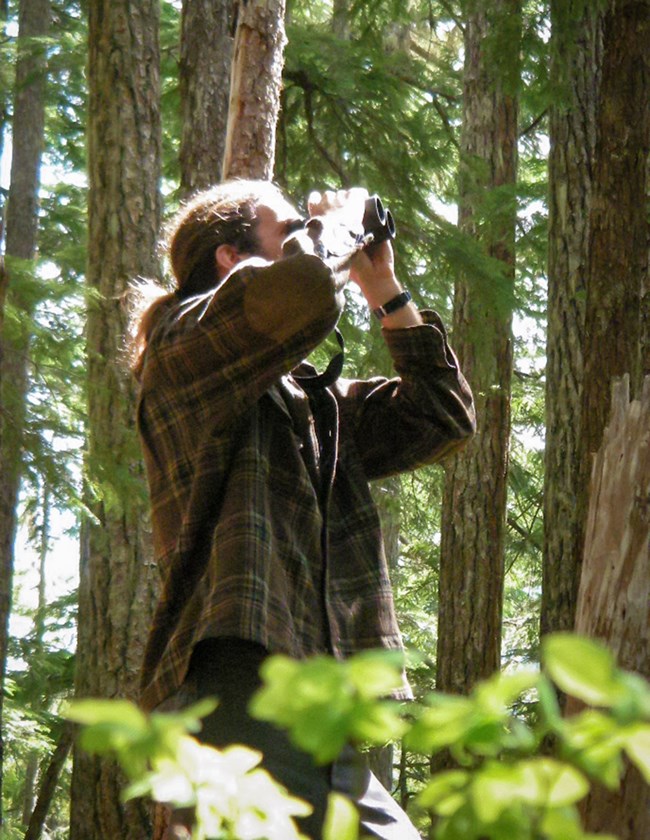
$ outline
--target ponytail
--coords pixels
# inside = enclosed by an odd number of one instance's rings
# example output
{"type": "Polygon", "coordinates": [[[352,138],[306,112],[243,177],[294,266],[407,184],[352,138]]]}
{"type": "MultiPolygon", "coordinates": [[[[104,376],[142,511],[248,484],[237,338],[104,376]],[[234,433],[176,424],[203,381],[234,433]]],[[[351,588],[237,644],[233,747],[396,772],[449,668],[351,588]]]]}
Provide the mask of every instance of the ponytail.
{"type": "Polygon", "coordinates": [[[130,328],[127,340],[127,354],[129,366],[136,379],[140,381],[143,369],[145,352],[151,333],[162,317],[170,308],[176,300],[176,294],[167,290],[156,281],[139,279],[131,286],[128,295],[129,320],[130,328]]]}

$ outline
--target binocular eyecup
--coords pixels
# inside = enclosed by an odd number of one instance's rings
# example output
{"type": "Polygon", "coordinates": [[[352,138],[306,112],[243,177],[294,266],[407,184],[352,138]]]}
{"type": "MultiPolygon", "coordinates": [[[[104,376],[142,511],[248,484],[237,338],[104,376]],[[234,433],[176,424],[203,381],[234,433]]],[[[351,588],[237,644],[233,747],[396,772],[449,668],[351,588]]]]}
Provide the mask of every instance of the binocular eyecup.
{"type": "Polygon", "coordinates": [[[384,241],[395,238],[396,230],[394,219],[390,210],[384,208],[383,204],[379,196],[375,194],[369,197],[365,202],[365,209],[362,222],[364,235],[372,234],[373,238],[371,242],[366,247],[370,248],[384,241]]]}

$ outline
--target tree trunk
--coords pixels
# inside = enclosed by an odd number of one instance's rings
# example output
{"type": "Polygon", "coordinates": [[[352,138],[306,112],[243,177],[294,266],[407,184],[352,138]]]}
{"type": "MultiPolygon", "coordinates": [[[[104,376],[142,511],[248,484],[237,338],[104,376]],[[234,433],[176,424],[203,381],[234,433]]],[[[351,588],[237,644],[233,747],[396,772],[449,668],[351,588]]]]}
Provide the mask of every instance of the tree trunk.
{"type": "MultiPolygon", "coordinates": [[[[136,699],[141,660],[154,602],[157,576],[151,560],[147,493],[135,428],[134,385],[121,356],[127,318],[120,301],[130,282],[139,275],[156,276],[157,268],[155,256],[160,217],[160,153],[159,4],[154,0],[98,0],[89,5],[89,114],[88,137],[89,195],[89,235],[87,281],[91,293],[87,324],[88,402],[87,496],[92,515],[82,525],[76,695],[136,699]]],[[[123,807],[120,801],[122,780],[114,764],[75,750],[71,797],[71,840],[143,840],[151,829],[148,809],[139,801],[123,807]]]]}
{"type": "Polygon", "coordinates": [[[350,38],[350,28],[349,24],[350,8],[348,0],[334,0],[332,10],[332,32],[339,38],[346,40],[350,38]]]}
{"type": "Polygon", "coordinates": [[[558,97],[550,112],[548,297],[546,391],[546,425],[541,633],[573,629],[577,591],[581,567],[583,522],[577,516],[576,501],[581,491],[579,440],[583,375],[583,351],[589,231],[588,227],[595,142],[595,123],[601,48],[601,16],[592,3],[584,6],[578,19],[563,0],[552,0],[551,5],[552,41],[551,80],[558,97]]]}
{"type": "Polygon", "coordinates": [[[28,826],[35,804],[37,775],[39,763],[39,752],[33,749],[26,758],[25,763],[23,786],[21,798],[22,822],[23,826],[28,826]]]}
{"type": "Polygon", "coordinates": [[[53,798],[61,771],[72,746],[74,729],[72,722],[66,722],[64,726],[51,758],[41,774],[39,791],[24,838],[24,840],[41,840],[47,815],[53,798]]]}
{"type": "MultiPolygon", "coordinates": [[[[5,263],[0,278],[0,309],[4,314],[5,296],[11,293],[14,303],[26,316],[22,321],[22,327],[9,337],[7,325],[3,323],[0,338],[0,398],[2,405],[0,432],[0,723],[2,719],[2,703],[7,654],[8,626],[11,603],[18,497],[22,465],[22,445],[28,372],[29,319],[32,312],[31,296],[21,297],[20,279],[33,274],[37,243],[38,219],[38,199],[41,159],[44,140],[44,97],[46,77],[46,45],[33,39],[46,36],[49,27],[50,7],[49,0],[22,0],[19,7],[19,29],[12,130],[13,146],[9,194],[6,212],[6,244],[5,263]]],[[[4,750],[0,735],[0,792],[1,796],[4,750]]],[[[0,806],[0,827],[3,821],[0,806]]]]}
{"type": "Polygon", "coordinates": [[[286,40],[284,26],[285,0],[248,0],[237,5],[238,15],[234,48],[226,146],[223,168],[223,179],[235,177],[270,180],[273,175],[276,125],[279,111],[284,48],[286,40]]]}
{"type": "Polygon", "coordinates": [[[515,184],[517,153],[517,47],[521,24],[519,0],[498,0],[487,13],[471,2],[465,28],[464,120],[461,135],[460,190],[460,227],[479,241],[497,268],[489,278],[459,277],[455,290],[453,343],[474,393],[477,407],[478,432],[467,448],[447,464],[442,510],[437,669],[437,689],[461,694],[499,667],[503,581],[505,513],[510,422],[510,397],[512,366],[511,316],[514,275],[515,184]],[[493,53],[507,44],[513,65],[496,70],[493,53]],[[500,209],[487,218],[484,201],[488,195],[493,203],[500,191],[500,209]]]}
{"type": "Polygon", "coordinates": [[[373,747],[368,750],[367,757],[368,767],[388,792],[392,792],[394,785],[393,777],[394,773],[393,761],[394,749],[391,743],[381,747],[373,747]]]}
{"type": "MultiPolygon", "coordinates": [[[[639,395],[642,371],[644,326],[642,312],[645,292],[648,286],[648,252],[649,230],[647,212],[648,156],[650,144],[650,3],[646,0],[612,0],[604,14],[602,72],[597,115],[597,135],[590,215],[589,245],[584,350],[584,380],[581,408],[580,439],[580,484],[576,507],[577,520],[585,533],[589,500],[589,476],[592,455],[600,448],[610,410],[609,398],[610,387],[615,378],[628,374],[633,395],[639,395]]],[[[636,632],[631,622],[629,632],[636,632]]]]}
{"type": "MultiPolygon", "coordinates": [[[[46,587],[46,569],[50,538],[50,492],[46,481],[43,486],[42,503],[42,521],[40,534],[38,604],[34,622],[34,644],[32,650],[35,655],[42,655],[44,644],[46,612],[47,608],[46,587]]],[[[39,762],[39,749],[33,749],[27,757],[22,796],[23,825],[28,826],[35,805],[37,777],[39,762]]],[[[40,697],[34,700],[31,710],[35,715],[42,711],[43,705],[40,697]]]]}
{"type": "MultiPolygon", "coordinates": [[[[605,431],[603,443],[593,463],[589,511],[586,527],[584,562],[577,603],[576,632],[603,640],[614,653],[620,666],[650,679],[650,377],[646,378],[641,399],[629,403],[629,377],[614,385],[609,425],[605,431]]],[[[586,830],[614,834],[622,840],[636,840],[650,836],[650,789],[636,769],[627,762],[621,790],[613,792],[599,787],[594,788],[581,806],[586,830]]],[[[574,711],[578,705],[569,698],[567,712],[574,711]]]]}
{"type": "MultiPolygon", "coordinates": [[[[0,331],[2,327],[4,301],[8,279],[5,270],[3,254],[5,223],[6,197],[0,190],[0,331]]],[[[9,119],[10,92],[7,86],[1,86],[0,91],[0,160],[2,160],[5,147],[5,140],[9,119]]],[[[0,0],[0,38],[4,42],[8,42],[7,30],[8,8],[8,0],[0,0]]]]}
{"type": "Polygon", "coordinates": [[[232,50],[232,32],[234,9],[233,0],[184,0],[182,10],[180,68],[180,89],[182,113],[182,133],[180,149],[181,182],[180,187],[183,197],[207,187],[219,181],[222,170],[226,136],[232,50]]]}
{"type": "Polygon", "coordinates": [[[589,259],[584,354],[584,383],[581,424],[584,485],[579,507],[586,513],[591,455],[599,449],[608,419],[610,386],[614,378],[629,374],[633,395],[638,394],[642,380],[641,357],[643,291],[648,281],[648,254],[647,177],[648,156],[650,148],[650,2],[646,0],[611,0],[604,18],[602,78],[598,106],[598,124],[590,223],[589,259]]]}
{"type": "MultiPolygon", "coordinates": [[[[375,492],[374,496],[378,507],[385,551],[391,576],[394,577],[399,562],[399,537],[400,529],[399,498],[400,484],[398,479],[394,477],[384,480],[374,488],[375,492]]],[[[369,768],[385,788],[390,792],[394,789],[394,769],[393,765],[394,749],[393,744],[389,743],[383,746],[370,748],[367,753],[367,759],[369,768]]]]}

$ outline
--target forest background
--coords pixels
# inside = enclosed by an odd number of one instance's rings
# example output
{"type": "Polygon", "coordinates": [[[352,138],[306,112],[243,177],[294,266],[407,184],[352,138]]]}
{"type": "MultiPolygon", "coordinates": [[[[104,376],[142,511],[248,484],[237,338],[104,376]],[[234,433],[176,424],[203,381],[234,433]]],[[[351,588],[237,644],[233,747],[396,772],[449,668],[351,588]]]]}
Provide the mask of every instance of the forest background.
{"type": "MultiPolygon", "coordinates": [[[[234,102],[263,71],[277,87],[256,98],[259,147],[247,150],[253,174],[274,178],[301,207],[312,188],[363,185],[382,196],[397,220],[397,271],[417,302],[441,312],[477,397],[480,430],[468,449],[449,462],[377,486],[405,642],[426,656],[410,676],[420,695],[433,688],[463,693],[495,670],[538,661],[540,633],[574,628],[585,538],[591,461],[608,422],[611,381],[627,373],[632,397],[639,397],[648,362],[648,154],[650,143],[650,4],[629,0],[454,2],[230,2],[6,0],[1,4],[0,125],[2,184],[0,527],[0,649],[4,679],[2,756],[3,830],[7,837],[23,837],[54,759],[65,759],[70,737],[57,712],[68,695],[133,696],[146,623],[157,584],[151,563],[140,457],[133,434],[133,386],[124,365],[125,292],[135,276],[164,277],[156,249],[161,225],[185,196],[228,173],[251,175],[235,157],[227,104],[233,54],[234,102]],[[257,53],[247,69],[243,24],[267,37],[269,68],[257,53]]],[[[118,809],[118,775],[76,753],[74,775],[64,762],[46,825],[49,837],[140,837],[149,816],[118,809]]],[[[343,323],[348,377],[390,370],[378,329],[359,300],[350,293],[343,323]]],[[[399,749],[383,769],[398,798],[406,804],[430,767],[399,749]]],[[[648,676],[647,625],[617,649],[623,664],[648,676]]]]}

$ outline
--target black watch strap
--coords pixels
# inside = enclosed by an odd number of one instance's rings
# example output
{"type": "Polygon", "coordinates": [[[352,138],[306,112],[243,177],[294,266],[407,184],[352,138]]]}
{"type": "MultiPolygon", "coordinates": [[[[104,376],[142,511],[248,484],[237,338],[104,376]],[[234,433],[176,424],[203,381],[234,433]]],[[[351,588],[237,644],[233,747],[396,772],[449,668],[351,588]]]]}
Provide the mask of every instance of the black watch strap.
{"type": "Polygon", "coordinates": [[[383,305],[373,309],[373,314],[380,320],[386,316],[402,308],[412,300],[411,294],[405,290],[396,295],[383,305]]]}

